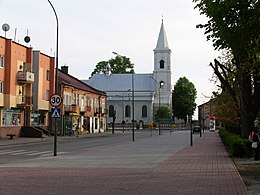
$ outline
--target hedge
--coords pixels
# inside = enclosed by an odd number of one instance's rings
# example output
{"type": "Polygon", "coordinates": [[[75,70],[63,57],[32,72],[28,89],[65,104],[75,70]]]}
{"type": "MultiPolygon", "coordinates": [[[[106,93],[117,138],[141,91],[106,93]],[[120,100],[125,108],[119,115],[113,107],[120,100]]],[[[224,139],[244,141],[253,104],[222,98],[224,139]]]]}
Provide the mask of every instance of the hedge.
{"type": "Polygon", "coordinates": [[[253,152],[251,147],[251,143],[246,139],[241,138],[239,135],[232,133],[223,128],[222,127],[219,131],[219,134],[223,143],[230,154],[234,157],[247,157],[247,158],[251,157],[253,152]]]}

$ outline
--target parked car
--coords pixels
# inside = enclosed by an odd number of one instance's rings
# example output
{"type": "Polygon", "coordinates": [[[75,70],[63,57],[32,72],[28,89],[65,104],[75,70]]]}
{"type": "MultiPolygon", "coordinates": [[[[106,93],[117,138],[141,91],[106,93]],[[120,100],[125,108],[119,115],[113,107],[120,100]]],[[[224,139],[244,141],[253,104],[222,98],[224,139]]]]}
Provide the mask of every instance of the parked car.
{"type": "Polygon", "coordinates": [[[198,132],[199,132],[200,134],[201,130],[200,126],[194,126],[193,129],[193,133],[198,132]]]}

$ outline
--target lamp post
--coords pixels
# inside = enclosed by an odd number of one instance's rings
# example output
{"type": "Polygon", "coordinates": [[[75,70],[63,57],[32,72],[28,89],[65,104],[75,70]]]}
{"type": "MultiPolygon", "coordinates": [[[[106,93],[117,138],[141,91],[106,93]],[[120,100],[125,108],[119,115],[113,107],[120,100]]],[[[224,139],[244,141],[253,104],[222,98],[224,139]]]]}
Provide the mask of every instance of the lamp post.
{"type": "MultiPolygon", "coordinates": [[[[193,146],[193,139],[192,126],[192,115],[191,112],[189,118],[190,116],[190,146],[193,146]]],[[[189,95],[191,103],[192,103],[192,94],[190,93],[189,95]]]]}
{"type": "MultiPolygon", "coordinates": [[[[59,27],[58,17],[54,7],[50,1],[51,0],[48,0],[49,3],[52,8],[55,15],[57,25],[56,34],[56,66],[55,70],[56,68],[55,83],[55,94],[58,94],[58,49],[59,27]]],[[[57,156],[57,120],[55,117],[55,122],[54,139],[54,156],[57,156]]]]}
{"type": "MultiPolygon", "coordinates": [[[[150,75],[149,78],[153,79],[155,81],[156,85],[159,84],[159,102],[158,100],[159,103],[159,107],[158,105],[159,108],[158,109],[160,110],[161,105],[161,101],[160,98],[161,99],[160,95],[161,97],[160,91],[161,87],[165,86],[164,85],[164,82],[162,81],[158,83],[158,81],[152,77],[150,75]]],[[[160,117],[159,119],[158,126],[158,134],[161,135],[160,121],[160,117]]]]}
{"type": "MultiPolygon", "coordinates": [[[[132,140],[134,143],[135,138],[134,133],[134,71],[132,74],[132,140]]],[[[122,58],[125,57],[121,55],[116,52],[113,52],[111,53],[122,58]]]]}
{"type": "MultiPolygon", "coordinates": [[[[161,97],[160,96],[161,96],[160,91],[162,86],[163,87],[164,86],[164,82],[162,81],[159,83],[159,111],[161,107],[161,99],[160,101],[161,97]]],[[[161,135],[161,131],[160,124],[161,117],[159,117],[159,121],[158,125],[159,129],[159,135],[161,135]]]]}

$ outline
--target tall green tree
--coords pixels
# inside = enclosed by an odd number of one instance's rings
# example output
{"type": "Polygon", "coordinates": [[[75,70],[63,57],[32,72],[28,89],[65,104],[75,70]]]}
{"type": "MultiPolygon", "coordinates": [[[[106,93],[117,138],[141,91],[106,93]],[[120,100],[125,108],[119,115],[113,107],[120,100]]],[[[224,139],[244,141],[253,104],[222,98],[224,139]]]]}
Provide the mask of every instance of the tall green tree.
{"type": "Polygon", "coordinates": [[[181,77],[176,83],[173,90],[172,95],[173,109],[174,117],[176,117],[185,121],[186,124],[187,120],[187,116],[191,116],[193,115],[196,108],[196,104],[195,101],[197,93],[196,89],[193,83],[189,81],[186,77],[181,77]]]}
{"type": "MultiPolygon", "coordinates": [[[[260,73],[259,75],[260,67],[260,63],[257,57],[260,52],[260,2],[257,0],[217,0],[213,1],[203,0],[192,0],[196,4],[195,8],[199,9],[200,13],[208,17],[209,19],[207,23],[198,25],[197,27],[205,29],[205,35],[207,36],[207,40],[212,40],[215,49],[224,49],[228,50],[232,53],[233,57],[232,61],[235,67],[236,75],[239,89],[241,134],[244,138],[248,137],[249,132],[253,129],[254,123],[260,107],[260,73]]],[[[234,99],[234,93],[223,75],[219,74],[218,70],[220,67],[224,67],[218,60],[214,60],[214,64],[211,64],[215,73],[218,76],[222,86],[226,88],[234,99]]]]}
{"type": "Polygon", "coordinates": [[[116,57],[111,59],[107,61],[102,61],[97,64],[93,72],[91,74],[91,78],[94,74],[103,73],[108,63],[110,66],[112,75],[113,74],[119,74],[130,73],[134,73],[134,64],[129,60],[131,59],[124,56],[116,56],[116,57]]]}

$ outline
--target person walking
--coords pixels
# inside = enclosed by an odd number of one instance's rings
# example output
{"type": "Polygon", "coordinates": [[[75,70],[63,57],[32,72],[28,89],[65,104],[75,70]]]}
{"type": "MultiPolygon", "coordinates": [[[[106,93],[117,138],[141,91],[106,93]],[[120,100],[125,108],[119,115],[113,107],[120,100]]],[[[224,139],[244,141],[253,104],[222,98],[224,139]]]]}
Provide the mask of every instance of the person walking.
{"type": "Polygon", "coordinates": [[[72,136],[76,136],[75,135],[76,128],[74,124],[72,127],[72,136]]]}
{"type": "Polygon", "coordinates": [[[249,138],[250,142],[252,143],[252,147],[254,151],[254,160],[258,161],[260,157],[260,142],[259,131],[257,127],[250,133],[249,138]]]}

